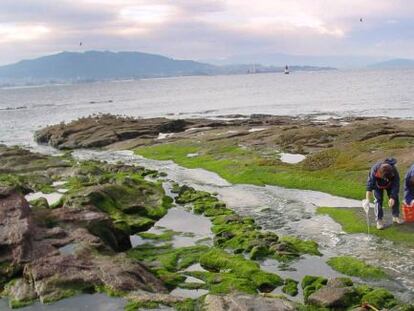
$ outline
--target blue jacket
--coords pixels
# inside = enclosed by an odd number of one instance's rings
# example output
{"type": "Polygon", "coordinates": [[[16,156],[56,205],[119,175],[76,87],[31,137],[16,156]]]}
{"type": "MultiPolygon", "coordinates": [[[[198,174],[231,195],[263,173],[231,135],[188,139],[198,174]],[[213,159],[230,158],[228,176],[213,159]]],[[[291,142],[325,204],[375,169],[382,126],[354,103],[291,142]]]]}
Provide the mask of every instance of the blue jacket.
{"type": "Polygon", "coordinates": [[[399,194],[400,180],[399,174],[397,169],[395,165],[397,161],[393,158],[387,158],[386,160],[376,163],[371,169],[368,176],[367,185],[366,190],[369,191],[385,189],[390,189],[390,197],[394,199],[398,199],[399,194]],[[388,181],[385,179],[378,177],[377,174],[379,167],[384,163],[390,164],[394,170],[394,177],[392,180],[388,181]]]}
{"type": "Polygon", "coordinates": [[[413,188],[409,186],[409,181],[412,176],[414,176],[414,165],[412,165],[410,169],[407,172],[404,183],[404,199],[407,204],[410,204],[413,199],[414,201],[414,190],[413,188]]]}

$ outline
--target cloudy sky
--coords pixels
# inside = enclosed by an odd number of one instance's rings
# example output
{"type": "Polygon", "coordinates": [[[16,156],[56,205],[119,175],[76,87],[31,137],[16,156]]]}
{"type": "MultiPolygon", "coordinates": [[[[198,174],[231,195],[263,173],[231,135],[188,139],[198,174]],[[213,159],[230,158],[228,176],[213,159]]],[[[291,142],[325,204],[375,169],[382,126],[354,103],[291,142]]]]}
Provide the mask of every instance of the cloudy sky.
{"type": "Polygon", "coordinates": [[[310,55],[359,55],[414,58],[414,1],[407,0],[191,0],[160,1],[156,0],[0,0],[0,64],[10,63],[25,58],[32,58],[65,50],[71,51],[98,50],[135,50],[162,54],[177,58],[200,59],[220,59],[238,55],[284,53],[310,55]]]}

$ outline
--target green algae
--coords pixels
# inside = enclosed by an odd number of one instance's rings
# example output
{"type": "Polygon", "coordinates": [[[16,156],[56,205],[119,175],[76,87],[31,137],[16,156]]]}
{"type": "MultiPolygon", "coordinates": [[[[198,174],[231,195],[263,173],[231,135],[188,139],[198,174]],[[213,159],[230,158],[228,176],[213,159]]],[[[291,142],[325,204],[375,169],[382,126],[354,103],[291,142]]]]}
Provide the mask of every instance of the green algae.
{"type": "Polygon", "coordinates": [[[175,190],[178,194],[175,200],[180,204],[192,204],[194,212],[209,217],[212,221],[213,225],[211,229],[214,234],[214,245],[223,249],[231,249],[235,253],[246,253],[253,260],[260,260],[270,257],[283,261],[287,261],[298,257],[302,254],[321,255],[318,249],[318,245],[313,241],[303,241],[294,237],[286,237],[280,241],[277,234],[271,232],[261,231],[260,228],[251,217],[240,217],[227,207],[225,203],[220,201],[214,196],[207,192],[202,191],[198,191],[191,187],[175,185],[175,190]]]}
{"type": "Polygon", "coordinates": [[[298,282],[292,279],[288,278],[284,280],[284,285],[281,291],[291,296],[296,296],[298,293],[298,282]]]}
{"type": "Polygon", "coordinates": [[[385,308],[389,309],[398,305],[398,303],[394,296],[386,290],[384,289],[375,289],[364,295],[361,299],[361,303],[364,303],[369,304],[375,307],[380,309],[385,308]]]}
{"type": "Polygon", "coordinates": [[[327,262],[331,267],[337,271],[350,276],[354,276],[366,279],[382,279],[386,278],[385,272],[378,268],[367,264],[360,260],[356,258],[347,256],[337,257],[330,258],[327,262]]]}
{"type": "Polygon", "coordinates": [[[303,254],[308,254],[318,256],[322,256],[322,254],[319,250],[318,248],[318,244],[314,241],[310,240],[302,240],[292,236],[282,236],[281,241],[289,244],[295,249],[299,252],[303,254]]]}
{"type": "MultiPolygon", "coordinates": [[[[330,216],[334,221],[340,224],[345,232],[350,233],[367,233],[367,224],[364,215],[360,214],[357,210],[348,208],[319,207],[316,213],[330,216]]],[[[371,225],[370,229],[370,233],[384,239],[399,243],[408,247],[413,248],[414,246],[414,241],[412,238],[413,232],[409,226],[404,225],[387,227],[385,230],[378,230],[375,226],[371,225]]]]}
{"type": "Polygon", "coordinates": [[[256,289],[267,292],[283,284],[282,280],[278,275],[262,271],[257,263],[246,259],[240,255],[231,255],[220,249],[216,248],[212,248],[210,251],[202,255],[200,259],[200,263],[202,267],[209,271],[223,274],[226,273],[239,279],[245,279],[251,282],[256,289]]]}
{"type": "MultiPolygon", "coordinates": [[[[228,181],[235,184],[276,185],[289,188],[306,189],[325,192],[351,198],[360,198],[364,193],[364,180],[368,169],[367,165],[348,169],[344,165],[345,161],[338,158],[338,162],[319,170],[307,166],[286,164],[278,160],[270,160],[262,157],[259,152],[251,150],[245,150],[235,145],[233,141],[219,142],[221,144],[205,142],[199,144],[188,141],[181,141],[177,142],[137,148],[135,152],[145,157],[160,160],[172,160],[181,165],[188,168],[203,168],[215,172],[228,181]],[[198,157],[189,158],[184,150],[190,149],[198,153],[198,157]],[[356,185],[355,180],[360,181],[356,185]]],[[[321,161],[327,154],[319,155],[321,161]]]]}
{"type": "Polygon", "coordinates": [[[147,232],[142,232],[138,233],[139,236],[145,239],[148,239],[160,241],[171,241],[175,235],[179,234],[179,232],[176,232],[172,230],[167,230],[159,234],[158,234],[147,232]]]}

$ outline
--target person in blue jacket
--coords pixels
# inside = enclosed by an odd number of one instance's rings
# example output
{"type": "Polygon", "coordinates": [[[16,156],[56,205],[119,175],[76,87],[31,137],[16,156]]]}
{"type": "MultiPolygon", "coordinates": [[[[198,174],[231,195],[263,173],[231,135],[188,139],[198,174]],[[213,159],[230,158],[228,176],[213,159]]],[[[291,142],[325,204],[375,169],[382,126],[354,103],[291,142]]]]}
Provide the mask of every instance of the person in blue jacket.
{"type": "Polygon", "coordinates": [[[412,165],[410,169],[408,171],[405,177],[404,184],[404,203],[406,203],[408,205],[412,205],[414,202],[414,165],[412,165]]]}
{"type": "Polygon", "coordinates": [[[374,194],[375,202],[375,212],[377,223],[377,229],[381,230],[384,228],[383,215],[383,203],[384,191],[386,191],[389,199],[388,204],[392,209],[393,223],[402,224],[403,222],[399,217],[399,199],[400,177],[397,169],[395,165],[397,161],[393,158],[376,163],[370,170],[368,177],[366,191],[366,199],[370,201],[372,193],[374,194]]]}

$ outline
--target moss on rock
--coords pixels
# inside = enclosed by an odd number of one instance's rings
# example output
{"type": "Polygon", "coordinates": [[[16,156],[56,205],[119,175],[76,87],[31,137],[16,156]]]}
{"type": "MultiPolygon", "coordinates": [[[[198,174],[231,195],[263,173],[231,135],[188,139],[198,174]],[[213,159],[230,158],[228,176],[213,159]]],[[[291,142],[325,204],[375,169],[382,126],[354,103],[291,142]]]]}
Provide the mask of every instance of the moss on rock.
{"type": "Polygon", "coordinates": [[[307,299],[310,295],[326,285],[328,281],[327,279],[323,277],[317,276],[306,275],[302,280],[301,285],[302,288],[305,301],[305,303],[307,299]]]}
{"type": "Polygon", "coordinates": [[[336,257],[330,258],[327,262],[332,268],[346,275],[359,277],[366,279],[381,279],[386,278],[386,273],[379,268],[369,265],[358,259],[353,257],[345,256],[340,257],[336,257]]]}
{"type": "Polygon", "coordinates": [[[292,279],[288,278],[284,280],[284,285],[282,289],[283,292],[291,296],[296,296],[298,293],[298,282],[292,279]]]}

